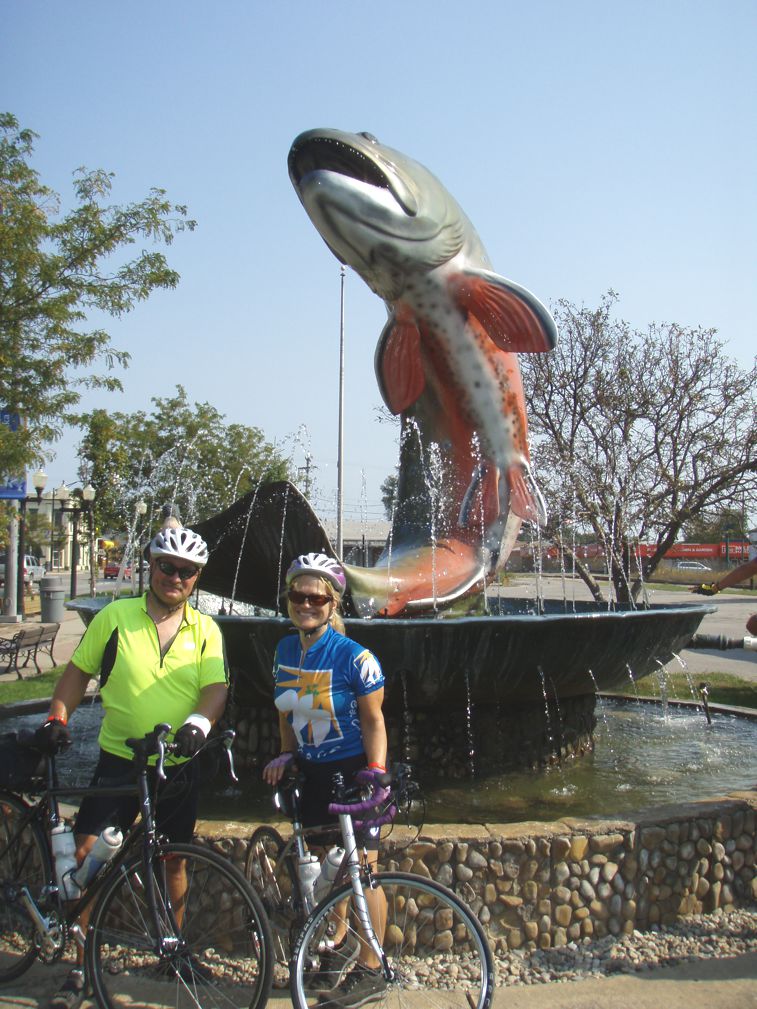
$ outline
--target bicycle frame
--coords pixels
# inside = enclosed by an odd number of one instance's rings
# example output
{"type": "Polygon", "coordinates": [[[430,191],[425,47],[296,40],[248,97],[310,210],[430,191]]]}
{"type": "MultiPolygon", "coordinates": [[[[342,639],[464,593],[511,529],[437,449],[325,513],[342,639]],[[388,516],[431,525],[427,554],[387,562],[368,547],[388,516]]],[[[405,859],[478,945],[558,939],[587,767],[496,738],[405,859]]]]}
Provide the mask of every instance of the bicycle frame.
{"type": "MultiPolygon", "coordinates": [[[[349,878],[355,900],[355,911],[366,940],[381,963],[387,978],[391,974],[381,945],[375,935],[365,895],[365,886],[373,888],[371,867],[366,858],[361,861],[352,816],[349,814],[340,814],[338,820],[344,846],[345,856],[329,889],[329,894],[349,878]]],[[[293,811],[292,824],[292,837],[285,845],[276,863],[276,871],[280,866],[288,863],[289,873],[297,896],[298,908],[302,913],[301,924],[311,914],[317,905],[311,896],[303,893],[296,865],[291,864],[295,854],[298,858],[308,854],[308,849],[305,843],[305,833],[316,834],[320,832],[333,834],[336,825],[332,824],[304,828],[300,820],[299,788],[296,781],[291,789],[293,811]]],[[[278,808],[283,811],[283,805],[275,801],[278,808]]]]}
{"type": "MultiPolygon", "coordinates": [[[[36,803],[28,804],[27,812],[20,822],[19,828],[6,845],[0,847],[0,858],[14,845],[25,829],[33,820],[41,824],[47,842],[52,872],[42,892],[47,896],[53,897],[62,918],[78,945],[84,947],[85,937],[77,923],[83,911],[94,902],[107,882],[132,855],[141,837],[142,843],[142,862],[146,869],[145,887],[154,925],[157,931],[160,923],[152,867],[159,842],[155,822],[154,808],[155,800],[151,797],[146,762],[137,763],[137,782],[120,785],[79,787],[58,785],[54,756],[49,756],[46,767],[47,784],[36,803]],[[130,829],[122,846],[108,865],[91,880],[80,897],[73,901],[67,901],[59,889],[55,875],[55,864],[50,841],[51,830],[61,822],[59,804],[61,799],[75,796],[114,797],[139,795],[141,816],[130,829]]],[[[56,943],[51,941],[51,919],[44,916],[25,887],[20,899],[39,933],[42,945],[51,954],[55,953],[56,943]]],[[[169,905],[173,927],[173,914],[169,905]]]]}

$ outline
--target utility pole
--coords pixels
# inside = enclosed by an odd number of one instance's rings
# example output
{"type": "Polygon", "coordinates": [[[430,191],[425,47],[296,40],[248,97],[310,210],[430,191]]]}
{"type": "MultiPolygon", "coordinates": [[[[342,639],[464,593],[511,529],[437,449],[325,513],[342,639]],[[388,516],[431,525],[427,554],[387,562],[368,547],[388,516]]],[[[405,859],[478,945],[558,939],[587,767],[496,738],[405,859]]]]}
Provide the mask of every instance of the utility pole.
{"type": "Polygon", "coordinates": [[[309,499],[311,490],[311,470],[317,468],[313,465],[311,456],[308,452],[305,457],[305,465],[298,467],[297,473],[298,475],[298,480],[302,480],[303,484],[303,491],[304,497],[309,499]]]}

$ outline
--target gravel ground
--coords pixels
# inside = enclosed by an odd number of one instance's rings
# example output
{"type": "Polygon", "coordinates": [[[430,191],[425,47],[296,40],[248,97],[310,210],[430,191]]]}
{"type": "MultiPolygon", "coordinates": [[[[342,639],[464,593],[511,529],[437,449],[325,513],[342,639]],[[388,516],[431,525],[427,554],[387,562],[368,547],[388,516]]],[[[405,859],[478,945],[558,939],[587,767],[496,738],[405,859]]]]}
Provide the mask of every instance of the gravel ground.
{"type": "MultiPolygon", "coordinates": [[[[660,1004],[669,1009],[752,1009],[757,1006],[757,904],[747,909],[686,917],[676,924],[653,931],[578,943],[565,947],[528,953],[515,950],[497,958],[499,988],[493,1009],[659,1009],[660,1004]]],[[[43,1009],[67,971],[63,963],[49,969],[37,964],[21,979],[0,987],[1,1009],[43,1009]]],[[[290,1004],[287,989],[272,992],[271,1005],[281,1009],[290,1004]]],[[[421,1009],[428,1002],[421,992],[407,1003],[414,1009],[421,1009]]],[[[93,1003],[86,999],[82,1009],[92,1009],[93,1003]]]]}
{"type": "Polygon", "coordinates": [[[675,924],[644,932],[637,931],[625,936],[608,936],[594,941],[587,939],[558,948],[531,952],[516,950],[497,956],[498,982],[500,986],[532,985],[625,973],[630,974],[714,958],[729,958],[751,952],[757,952],[757,904],[748,908],[725,913],[720,910],[710,914],[692,915],[681,919],[675,924]]]}

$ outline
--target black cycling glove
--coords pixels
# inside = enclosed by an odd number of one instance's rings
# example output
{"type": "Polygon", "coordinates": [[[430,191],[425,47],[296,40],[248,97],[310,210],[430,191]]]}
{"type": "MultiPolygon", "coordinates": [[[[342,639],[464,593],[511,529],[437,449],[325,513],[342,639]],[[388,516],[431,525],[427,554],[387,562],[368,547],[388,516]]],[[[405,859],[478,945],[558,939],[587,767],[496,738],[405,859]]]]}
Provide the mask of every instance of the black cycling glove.
{"type": "Polygon", "coordinates": [[[197,725],[187,722],[180,727],[176,732],[174,736],[174,742],[177,746],[179,755],[183,757],[190,757],[194,756],[206,741],[206,733],[197,725]]]}
{"type": "Polygon", "coordinates": [[[71,745],[72,738],[67,726],[60,718],[50,718],[34,732],[34,746],[44,753],[50,755],[54,755],[71,745]]]}

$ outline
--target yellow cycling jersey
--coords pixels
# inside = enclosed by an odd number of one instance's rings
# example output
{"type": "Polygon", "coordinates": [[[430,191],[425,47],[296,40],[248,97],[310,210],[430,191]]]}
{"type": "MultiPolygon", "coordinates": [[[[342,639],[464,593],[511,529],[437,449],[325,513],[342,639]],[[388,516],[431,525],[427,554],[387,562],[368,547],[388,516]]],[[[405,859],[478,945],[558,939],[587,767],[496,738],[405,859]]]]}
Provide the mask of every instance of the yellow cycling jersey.
{"type": "Polygon", "coordinates": [[[212,618],[187,605],[179,630],[165,655],[161,657],[157,629],[146,608],[146,595],[111,602],[94,616],[72,658],[73,663],[86,674],[99,677],[104,716],[99,736],[99,745],[107,752],[130,759],[134,754],[123,742],[126,738],[143,736],[161,722],[168,723],[175,731],[195,709],[202,689],[210,684],[228,682],[228,673],[220,630],[212,618]]]}

